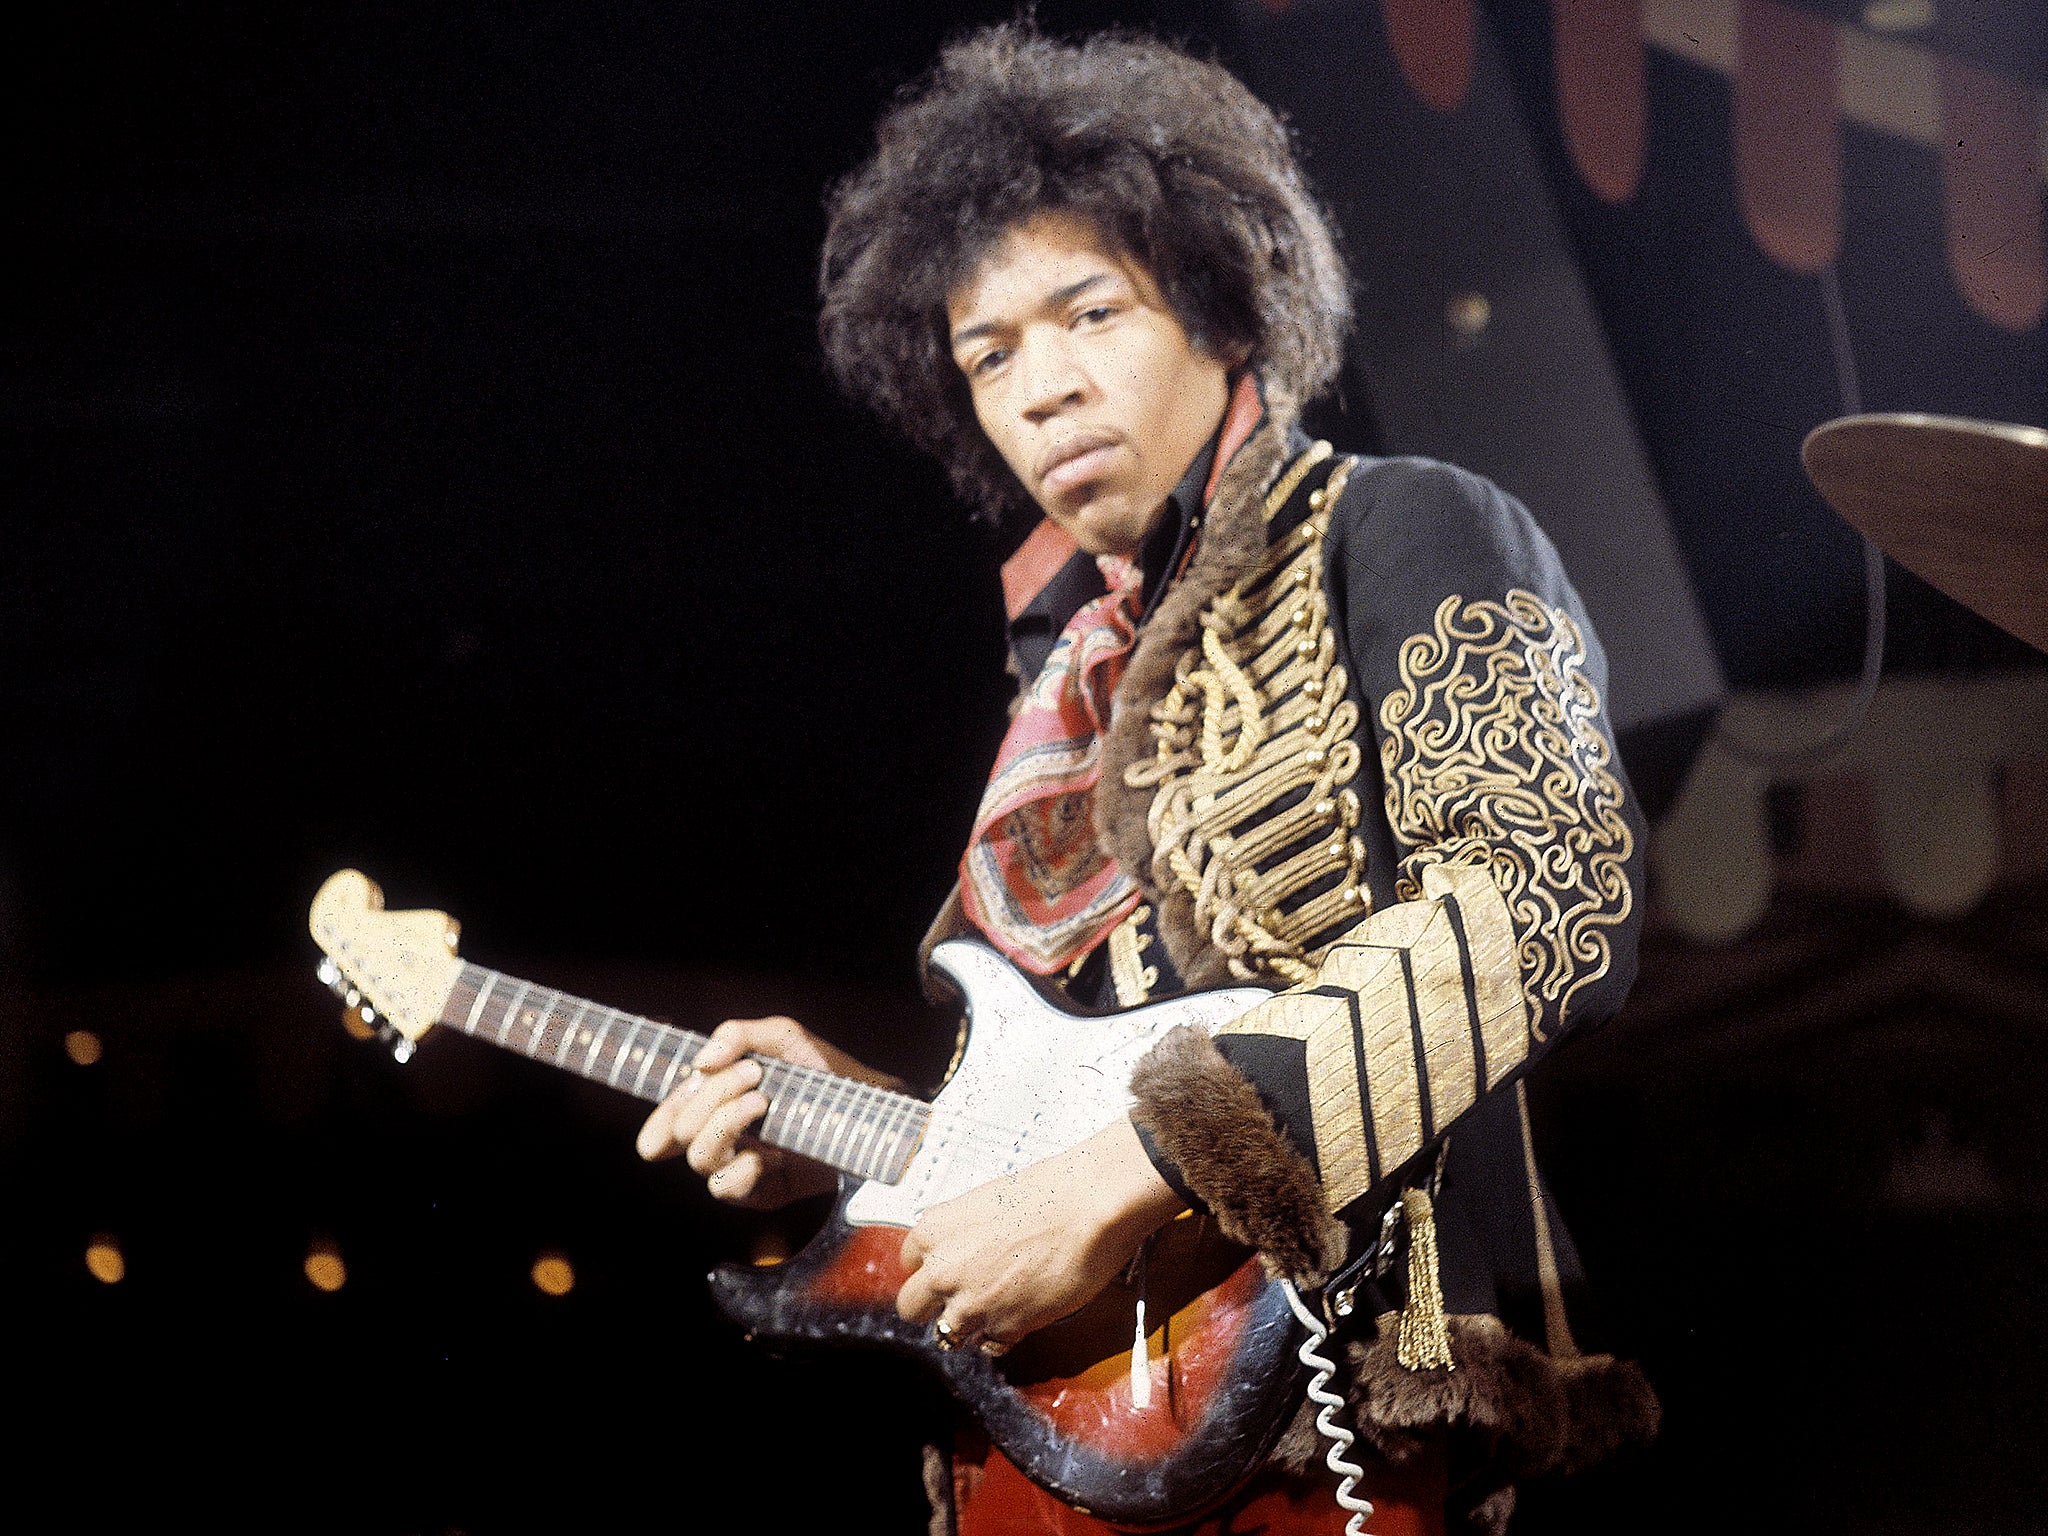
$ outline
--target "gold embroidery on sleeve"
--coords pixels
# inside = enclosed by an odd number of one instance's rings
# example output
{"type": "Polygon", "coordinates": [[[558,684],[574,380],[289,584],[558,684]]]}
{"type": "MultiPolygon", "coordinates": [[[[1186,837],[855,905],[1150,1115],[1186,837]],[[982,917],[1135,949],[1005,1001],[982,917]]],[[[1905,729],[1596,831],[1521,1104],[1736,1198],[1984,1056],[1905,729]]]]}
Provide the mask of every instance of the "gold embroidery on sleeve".
{"type": "Polygon", "coordinates": [[[1606,973],[1612,961],[1608,929],[1625,922],[1634,904],[1625,866],[1634,846],[1610,745],[1599,728],[1600,699],[1584,670],[1585,642],[1572,616],[1517,588],[1499,602],[1449,596],[1436,609],[1432,633],[1412,635],[1399,649],[1400,684],[1381,701],[1381,751],[1388,817],[1397,840],[1407,848],[1395,890],[1404,901],[1420,894],[1422,871],[1435,864],[1484,866],[1505,896],[1519,936],[1518,955],[1532,1031],[1544,1039],[1542,1020],[1549,1007],[1562,1024],[1576,993],[1606,973]]]}
{"type": "Polygon", "coordinates": [[[1429,868],[1424,871],[1422,899],[1384,908],[1328,948],[1309,985],[1283,992],[1224,1025],[1219,1033],[1281,1036],[1303,1042],[1315,1153],[1329,1210],[1341,1210],[1424,1149],[1426,1127],[1440,1131],[1474,1103],[1478,1081],[1475,1036],[1484,1047],[1489,1084],[1524,1061],[1529,1046],[1521,990],[1512,966],[1513,930],[1505,902],[1485,870],[1429,868]],[[1446,897],[1455,902],[1470,961],[1470,991],[1446,897]]]}

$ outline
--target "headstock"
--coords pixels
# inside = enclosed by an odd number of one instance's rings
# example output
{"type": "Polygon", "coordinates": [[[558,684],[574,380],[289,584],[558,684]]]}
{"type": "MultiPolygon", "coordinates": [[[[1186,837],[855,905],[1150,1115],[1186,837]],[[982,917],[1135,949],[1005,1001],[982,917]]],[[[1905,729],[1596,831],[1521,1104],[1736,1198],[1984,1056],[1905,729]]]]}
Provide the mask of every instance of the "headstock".
{"type": "Polygon", "coordinates": [[[379,1022],[398,1037],[394,1047],[402,1061],[411,1055],[413,1044],[436,1023],[462,969],[456,950],[460,926],[445,913],[431,910],[385,911],[382,890],[357,870],[343,870],[329,877],[315,896],[309,917],[310,933],[328,958],[320,968],[320,979],[332,986],[365,1026],[376,1027],[379,1022]]]}

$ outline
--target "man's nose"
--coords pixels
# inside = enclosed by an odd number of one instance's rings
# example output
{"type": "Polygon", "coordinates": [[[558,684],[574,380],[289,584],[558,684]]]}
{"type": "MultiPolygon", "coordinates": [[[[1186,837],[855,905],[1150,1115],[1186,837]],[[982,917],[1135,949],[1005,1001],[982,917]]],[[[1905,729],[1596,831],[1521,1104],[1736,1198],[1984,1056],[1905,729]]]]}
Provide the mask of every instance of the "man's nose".
{"type": "Polygon", "coordinates": [[[1034,422],[1042,422],[1086,398],[1091,385],[1086,369],[1063,328],[1051,328],[1051,332],[1025,336],[1019,358],[1022,387],[1020,396],[1023,413],[1034,422]]]}

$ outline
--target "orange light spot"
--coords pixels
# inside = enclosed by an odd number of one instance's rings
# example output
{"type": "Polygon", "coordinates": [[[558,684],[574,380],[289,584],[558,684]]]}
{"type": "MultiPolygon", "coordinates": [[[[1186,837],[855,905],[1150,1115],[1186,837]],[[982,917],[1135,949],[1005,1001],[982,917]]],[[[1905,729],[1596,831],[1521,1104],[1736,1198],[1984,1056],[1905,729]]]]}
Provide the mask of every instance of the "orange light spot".
{"type": "Polygon", "coordinates": [[[118,1283],[125,1278],[125,1259],[117,1239],[111,1235],[102,1233],[93,1237],[85,1253],[85,1265],[96,1280],[109,1285],[118,1283]]]}
{"type": "Polygon", "coordinates": [[[318,1240],[309,1248],[302,1267],[307,1280],[320,1291],[329,1293],[340,1290],[347,1281],[347,1270],[337,1246],[330,1241],[318,1240]]]}
{"type": "Polygon", "coordinates": [[[575,1284],[574,1268],[566,1256],[556,1251],[546,1251],[535,1260],[530,1272],[533,1284],[546,1295],[559,1296],[567,1294],[575,1284]]]}
{"type": "Polygon", "coordinates": [[[75,1030],[66,1034],[63,1041],[66,1054],[75,1063],[82,1066],[92,1065],[101,1059],[103,1052],[102,1040],[93,1032],[88,1030],[75,1030]]]}

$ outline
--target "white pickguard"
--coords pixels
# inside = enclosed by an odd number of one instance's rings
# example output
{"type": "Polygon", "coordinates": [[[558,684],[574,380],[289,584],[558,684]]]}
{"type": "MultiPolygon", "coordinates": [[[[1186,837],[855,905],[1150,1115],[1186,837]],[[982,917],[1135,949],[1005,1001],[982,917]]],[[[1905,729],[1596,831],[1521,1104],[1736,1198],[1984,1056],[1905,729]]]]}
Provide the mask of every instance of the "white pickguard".
{"type": "Polygon", "coordinates": [[[852,1224],[911,1226],[927,1208],[1071,1147],[1129,1112],[1131,1072],[1162,1035],[1182,1024],[1213,1030],[1272,995],[1254,986],[1191,994],[1104,1018],[1070,1016],[1044,1000],[1006,960],[980,943],[953,939],[934,948],[931,961],[959,983],[966,998],[969,1034],[964,1055],[951,1079],[936,1097],[925,1137],[897,1183],[866,1182],[849,1198],[843,1213],[852,1224]]]}

